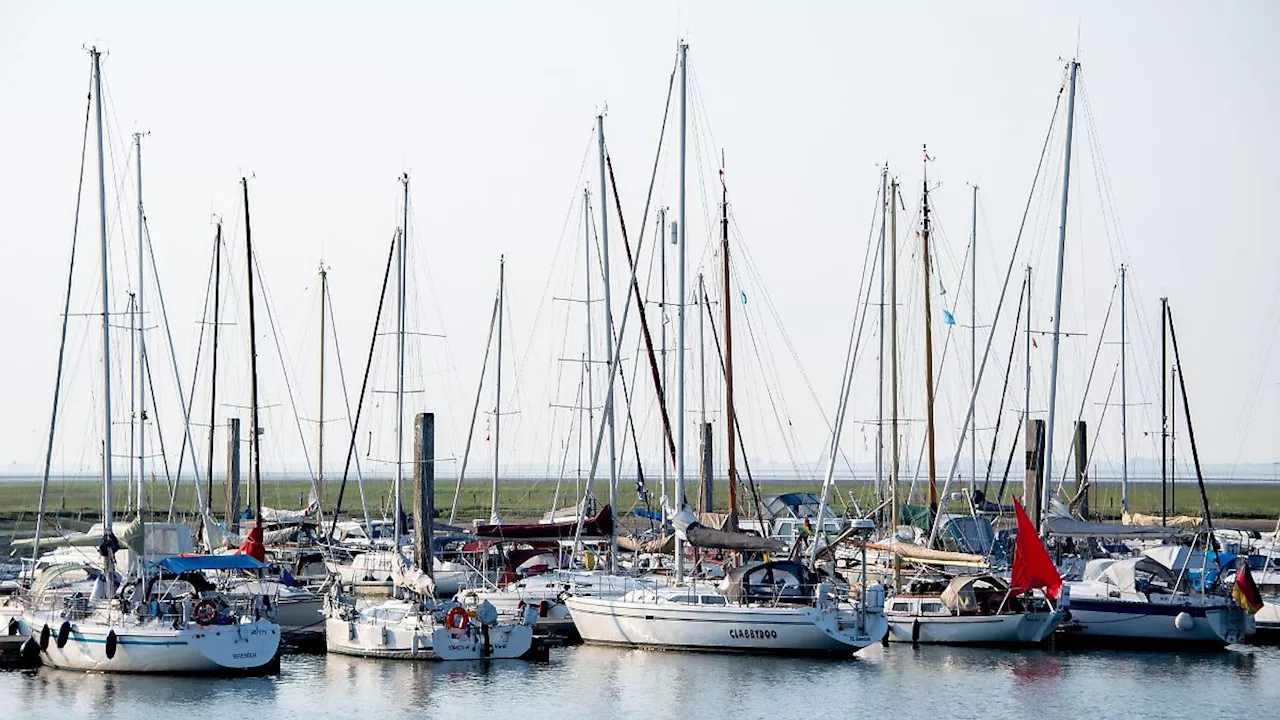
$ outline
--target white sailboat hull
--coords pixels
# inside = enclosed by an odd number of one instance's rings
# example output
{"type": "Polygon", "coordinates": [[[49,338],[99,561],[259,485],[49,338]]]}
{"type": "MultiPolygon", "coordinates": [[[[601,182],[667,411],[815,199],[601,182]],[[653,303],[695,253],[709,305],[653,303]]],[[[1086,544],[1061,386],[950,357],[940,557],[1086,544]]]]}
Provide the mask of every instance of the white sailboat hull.
{"type": "Polygon", "coordinates": [[[698,651],[790,654],[850,654],[882,639],[888,629],[883,613],[867,612],[866,627],[858,630],[852,613],[803,607],[771,607],[720,605],[690,605],[575,596],[565,600],[580,635],[586,643],[698,651]]]}
{"type": "Polygon", "coordinates": [[[63,647],[58,648],[56,638],[63,620],[55,615],[47,618],[35,614],[23,617],[24,630],[38,641],[45,625],[49,626],[51,635],[40,657],[45,666],[63,669],[120,673],[209,674],[247,672],[263,668],[275,658],[280,639],[280,626],[266,620],[225,625],[201,626],[193,624],[178,630],[163,622],[111,625],[87,621],[73,622],[63,647]],[[115,657],[107,657],[108,634],[114,630],[116,638],[115,657]]]}
{"type": "Polygon", "coordinates": [[[889,626],[889,640],[895,642],[935,644],[1009,645],[1022,644],[1037,644],[1047,639],[1063,620],[1063,612],[1056,611],[1047,613],[1025,613],[979,616],[933,616],[886,612],[889,626]]]}
{"type": "Polygon", "coordinates": [[[532,627],[521,624],[502,624],[488,629],[488,643],[486,648],[485,633],[477,624],[460,631],[453,631],[447,628],[421,625],[348,621],[335,617],[328,617],[325,623],[327,651],[333,653],[362,657],[407,660],[447,660],[514,659],[522,657],[530,651],[533,639],[532,627]]]}

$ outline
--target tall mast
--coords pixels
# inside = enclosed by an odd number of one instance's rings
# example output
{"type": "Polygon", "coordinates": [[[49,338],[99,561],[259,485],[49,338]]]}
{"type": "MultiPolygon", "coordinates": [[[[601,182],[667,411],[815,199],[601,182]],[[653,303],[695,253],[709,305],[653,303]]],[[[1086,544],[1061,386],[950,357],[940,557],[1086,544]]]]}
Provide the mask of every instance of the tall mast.
{"type": "Polygon", "coordinates": [[[317,442],[317,485],[318,501],[323,504],[325,493],[324,458],[325,399],[326,319],[327,284],[327,272],[322,263],[319,269],[320,287],[319,365],[318,393],[317,442]]]}
{"type": "MultiPolygon", "coordinates": [[[[685,306],[686,274],[686,191],[687,131],[687,43],[681,42],[679,46],[680,62],[680,119],[678,198],[678,271],[677,388],[677,462],[675,486],[675,499],[678,513],[682,511],[685,497],[684,486],[686,469],[685,448],[686,404],[685,399],[685,350],[686,310],[685,306]]],[[[684,578],[683,558],[684,554],[684,542],[677,533],[675,540],[675,582],[682,582],[684,578]]]]}
{"type": "MultiPolygon", "coordinates": [[[[1030,432],[1031,371],[1031,360],[1032,338],[1031,324],[1032,306],[1032,269],[1030,265],[1025,267],[1026,278],[1026,291],[1027,313],[1025,319],[1025,377],[1024,390],[1023,433],[1030,432]]],[[[1023,502],[1024,506],[1030,505],[1032,489],[1026,485],[1024,475],[1023,502]]]]}
{"type": "MultiPolygon", "coordinates": [[[[667,389],[667,321],[666,298],[667,282],[666,271],[667,267],[665,234],[666,230],[666,206],[659,208],[656,237],[660,252],[660,297],[659,301],[661,338],[660,343],[661,383],[658,388],[660,403],[665,406],[667,389]]],[[[660,509],[663,522],[667,521],[666,506],[668,500],[669,462],[668,457],[663,457],[661,464],[661,498],[660,509]]],[[[667,438],[660,438],[664,456],[667,449],[667,438]]]]}
{"type": "Polygon", "coordinates": [[[1120,344],[1121,356],[1120,360],[1121,400],[1122,469],[1121,500],[1121,508],[1123,513],[1127,513],[1129,509],[1128,500],[1128,455],[1127,432],[1127,375],[1126,368],[1127,356],[1126,277],[1127,269],[1125,265],[1121,265],[1120,272],[1120,305],[1121,309],[1120,324],[1120,344]]]}
{"type": "MultiPolygon", "coordinates": [[[[706,424],[707,420],[706,363],[705,320],[706,312],[698,312],[699,321],[698,326],[700,392],[700,427],[706,424]]],[[[699,286],[697,297],[697,302],[700,306],[710,302],[705,290],[704,274],[699,272],[698,277],[699,286]]]]}
{"type": "Polygon", "coordinates": [[[592,248],[590,218],[590,191],[584,188],[583,197],[583,206],[585,255],[585,272],[584,279],[586,290],[585,300],[586,328],[586,367],[587,399],[585,403],[588,421],[588,437],[595,437],[594,426],[593,351],[592,314],[591,308],[592,302],[592,274],[591,252],[592,248]]]}
{"type": "Polygon", "coordinates": [[[491,512],[490,521],[495,524],[499,522],[498,508],[499,496],[500,427],[501,407],[502,362],[505,291],[505,256],[500,254],[500,261],[496,347],[493,449],[493,469],[491,493],[491,512]]]}
{"type": "Polygon", "coordinates": [[[406,251],[408,227],[409,177],[406,171],[401,177],[403,192],[402,224],[400,234],[401,241],[397,248],[397,324],[396,339],[397,367],[395,440],[394,511],[393,552],[398,554],[402,540],[401,525],[401,488],[403,477],[403,439],[405,352],[406,266],[406,251]]]}
{"type": "Polygon", "coordinates": [[[138,330],[138,316],[135,305],[137,297],[136,292],[129,292],[126,310],[130,322],[128,335],[129,339],[129,398],[128,405],[129,427],[128,471],[126,488],[126,502],[125,515],[131,514],[133,508],[136,454],[137,444],[137,409],[136,402],[138,386],[136,370],[137,364],[137,354],[136,341],[138,330]]]}
{"type": "Polygon", "coordinates": [[[930,513],[931,523],[937,515],[938,508],[934,422],[934,403],[932,333],[932,317],[930,283],[930,212],[928,196],[927,165],[928,158],[926,145],[925,152],[923,191],[923,229],[922,233],[923,261],[924,327],[925,349],[926,431],[930,513]]]}
{"type": "MultiPolygon", "coordinates": [[[[890,529],[895,535],[899,519],[899,433],[898,429],[899,411],[898,347],[897,238],[897,220],[898,184],[896,178],[890,184],[890,231],[889,236],[890,250],[889,255],[892,262],[892,271],[890,275],[890,354],[891,376],[890,394],[891,416],[890,426],[891,446],[891,469],[890,478],[891,514],[890,529]]],[[[901,558],[895,554],[893,586],[895,590],[901,585],[901,558]]]]}
{"type": "MultiPolygon", "coordinates": [[[[103,475],[103,514],[104,542],[114,539],[113,523],[112,426],[109,299],[109,265],[105,184],[104,139],[103,133],[100,52],[94,47],[91,51],[93,61],[97,139],[98,171],[100,210],[102,331],[103,425],[102,469],[103,475]]],[[[115,595],[114,568],[114,553],[107,553],[104,558],[104,573],[108,598],[115,595]]]]}
{"type": "MultiPolygon", "coordinates": [[[[975,183],[972,188],[971,245],[970,281],[971,319],[970,327],[971,333],[971,394],[976,394],[977,382],[977,365],[976,361],[977,341],[976,288],[976,219],[978,187],[975,183]]],[[[971,468],[970,497],[976,487],[977,457],[977,435],[976,429],[970,431],[971,461],[971,468]]]]}
{"type": "Polygon", "coordinates": [[[146,432],[145,427],[147,416],[146,388],[145,301],[144,243],[145,239],[145,218],[143,202],[143,188],[141,139],[144,133],[139,132],[134,134],[136,150],[135,154],[138,195],[137,217],[138,225],[137,267],[138,277],[137,295],[135,303],[135,310],[138,323],[137,332],[137,345],[138,357],[137,364],[133,371],[135,373],[138,402],[136,410],[138,431],[137,446],[138,457],[137,464],[138,469],[135,508],[141,520],[145,502],[146,452],[146,432]]]}
{"type": "Polygon", "coordinates": [[[729,491],[729,514],[733,519],[737,514],[737,505],[736,437],[733,380],[732,329],[730,260],[728,235],[727,196],[727,186],[724,182],[723,157],[721,171],[722,193],[722,216],[721,221],[722,237],[723,307],[725,370],[725,389],[728,487],[729,491]]]}
{"type": "MultiPolygon", "coordinates": [[[[614,326],[611,303],[611,292],[608,233],[608,221],[605,144],[603,115],[597,115],[597,133],[599,150],[601,246],[600,254],[603,273],[605,324],[607,341],[606,346],[606,363],[614,373],[618,371],[613,365],[614,326]]],[[[617,464],[616,451],[615,408],[611,393],[605,411],[605,420],[608,424],[609,446],[609,503],[613,513],[617,513],[617,464]]],[[[616,573],[618,548],[616,526],[616,522],[610,534],[610,571],[616,573]]]]}
{"type": "MultiPolygon", "coordinates": [[[[1052,477],[1055,415],[1060,339],[1063,280],[1071,159],[1076,81],[1079,63],[1074,60],[1070,64],[1070,81],[1063,168],[1063,182],[1058,249],[1049,390],[1049,402],[1047,419],[1044,470],[1046,479],[1052,477]]],[[[1038,500],[1043,508],[1048,509],[1051,482],[1045,481],[1042,496],[1038,500]]]]}
{"type": "Polygon", "coordinates": [[[262,526],[261,507],[261,489],[260,444],[261,430],[259,419],[258,386],[254,291],[253,251],[252,253],[249,199],[247,178],[242,178],[243,195],[245,215],[247,276],[251,371],[251,443],[253,459],[253,481],[255,528],[260,530],[262,526]]]}
{"type": "MultiPolygon", "coordinates": [[[[215,433],[217,410],[218,344],[220,309],[220,292],[222,225],[220,220],[216,225],[214,251],[215,262],[212,328],[210,391],[208,453],[206,469],[207,489],[207,497],[212,498],[212,491],[215,444],[215,433]]],[[[201,522],[197,528],[202,528],[205,524],[201,522]]],[[[228,510],[238,511],[237,507],[228,510]]]]}
{"type": "MultiPolygon", "coordinates": [[[[882,186],[880,190],[881,208],[882,212],[881,221],[880,246],[879,309],[878,338],[879,342],[877,398],[876,451],[876,498],[878,507],[882,506],[885,498],[884,473],[884,427],[885,411],[884,402],[886,329],[885,324],[885,277],[887,272],[886,259],[887,254],[886,241],[888,207],[887,186],[887,163],[882,169],[882,186]]],[[[882,510],[877,513],[882,515],[882,510]]]]}
{"type": "Polygon", "coordinates": [[[1162,526],[1167,525],[1167,502],[1168,460],[1167,456],[1168,444],[1168,398],[1167,394],[1168,374],[1168,324],[1167,297],[1161,299],[1162,332],[1161,339],[1161,450],[1161,514],[1162,526]]]}

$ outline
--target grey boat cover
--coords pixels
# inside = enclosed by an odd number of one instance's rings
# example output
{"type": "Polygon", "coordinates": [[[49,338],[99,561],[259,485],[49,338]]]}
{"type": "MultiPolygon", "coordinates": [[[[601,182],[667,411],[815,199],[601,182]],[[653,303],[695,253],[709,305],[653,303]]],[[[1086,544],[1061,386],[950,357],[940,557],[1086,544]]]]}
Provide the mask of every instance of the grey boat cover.
{"type": "Polygon", "coordinates": [[[1048,517],[1048,535],[1059,537],[1082,538],[1094,537],[1140,539],[1165,539],[1179,536],[1185,532],[1183,529],[1168,527],[1095,523],[1063,517],[1048,517]]]}
{"type": "Polygon", "coordinates": [[[678,514],[672,520],[676,533],[692,545],[699,548],[765,552],[782,552],[786,547],[781,540],[750,534],[711,528],[694,519],[691,513],[686,511],[678,514]]]}

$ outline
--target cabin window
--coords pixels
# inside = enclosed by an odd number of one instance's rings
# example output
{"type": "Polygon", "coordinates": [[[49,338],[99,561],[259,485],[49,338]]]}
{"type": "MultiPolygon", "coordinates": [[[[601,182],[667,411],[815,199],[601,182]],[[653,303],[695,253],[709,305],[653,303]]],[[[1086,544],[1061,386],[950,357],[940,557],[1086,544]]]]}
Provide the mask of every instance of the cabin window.
{"type": "Polygon", "coordinates": [[[892,611],[897,612],[906,612],[910,611],[910,603],[904,602],[895,602],[892,607],[892,611]]]}
{"type": "Polygon", "coordinates": [[[701,603],[705,605],[726,605],[726,600],[724,597],[716,595],[712,595],[710,596],[701,596],[700,599],[701,603]]]}
{"type": "Polygon", "coordinates": [[[923,603],[920,610],[924,613],[941,613],[945,612],[944,607],[941,603],[931,602],[927,603],[923,603]]]}

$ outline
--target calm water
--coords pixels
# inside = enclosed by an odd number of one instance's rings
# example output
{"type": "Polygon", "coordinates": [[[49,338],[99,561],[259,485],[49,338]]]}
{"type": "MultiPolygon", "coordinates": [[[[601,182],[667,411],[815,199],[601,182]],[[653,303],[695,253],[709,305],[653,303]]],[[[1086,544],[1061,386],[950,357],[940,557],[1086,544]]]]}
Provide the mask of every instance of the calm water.
{"type": "Polygon", "coordinates": [[[278,677],[244,679],[159,678],[81,674],[46,670],[0,672],[0,718],[67,720],[82,717],[219,717],[253,720],[314,719],[318,717],[367,718],[608,718],[702,717],[767,718],[858,716],[873,712],[897,719],[971,717],[998,718],[1204,718],[1227,717],[1270,718],[1280,716],[1280,648],[1245,648],[1212,655],[1086,651],[1067,652],[895,647],[871,647],[854,660],[830,661],[685,654],[582,647],[553,651],[549,663],[495,662],[490,664],[404,663],[325,656],[287,656],[278,677]]]}

